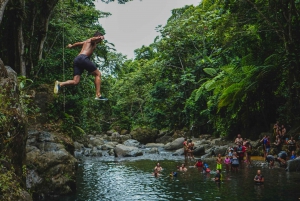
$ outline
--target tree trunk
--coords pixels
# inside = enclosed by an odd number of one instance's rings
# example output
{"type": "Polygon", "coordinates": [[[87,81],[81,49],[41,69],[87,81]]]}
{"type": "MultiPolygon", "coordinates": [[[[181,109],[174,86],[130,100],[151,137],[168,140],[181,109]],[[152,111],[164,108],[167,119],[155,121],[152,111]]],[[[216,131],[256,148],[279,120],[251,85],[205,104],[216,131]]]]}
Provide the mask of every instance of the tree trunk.
{"type": "Polygon", "coordinates": [[[9,0],[0,0],[0,25],[1,23],[3,18],[4,12],[4,11],[9,0]]]}
{"type": "Polygon", "coordinates": [[[54,8],[58,2],[58,0],[51,0],[43,5],[45,5],[45,7],[41,10],[43,11],[42,20],[41,18],[42,24],[42,30],[40,31],[41,35],[40,33],[39,49],[38,54],[38,59],[41,60],[43,55],[43,50],[44,44],[46,40],[47,36],[49,21],[50,21],[50,17],[54,8]]]}
{"type": "MultiPolygon", "coordinates": [[[[18,48],[19,58],[20,72],[22,76],[26,76],[26,69],[24,55],[24,48],[25,44],[24,43],[23,30],[22,19],[20,19],[18,27],[18,48]]],[[[22,8],[23,9],[25,13],[25,0],[20,0],[20,4],[22,8]]]]}

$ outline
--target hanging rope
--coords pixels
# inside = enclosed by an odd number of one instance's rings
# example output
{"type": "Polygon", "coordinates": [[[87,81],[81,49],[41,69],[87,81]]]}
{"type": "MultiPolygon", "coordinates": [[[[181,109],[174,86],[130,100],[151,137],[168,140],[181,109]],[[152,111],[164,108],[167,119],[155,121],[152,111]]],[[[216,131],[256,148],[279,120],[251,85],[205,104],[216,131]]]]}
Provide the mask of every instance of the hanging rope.
{"type": "MultiPolygon", "coordinates": [[[[63,29],[62,33],[63,39],[62,45],[63,47],[63,61],[62,59],[63,65],[62,63],[63,67],[63,80],[65,80],[65,17],[64,13],[65,14],[63,10],[65,9],[61,9],[62,13],[63,29]]],[[[63,102],[64,114],[65,112],[65,87],[63,87],[63,102]]],[[[64,0],[62,2],[62,7],[64,4],[64,0]]]]}

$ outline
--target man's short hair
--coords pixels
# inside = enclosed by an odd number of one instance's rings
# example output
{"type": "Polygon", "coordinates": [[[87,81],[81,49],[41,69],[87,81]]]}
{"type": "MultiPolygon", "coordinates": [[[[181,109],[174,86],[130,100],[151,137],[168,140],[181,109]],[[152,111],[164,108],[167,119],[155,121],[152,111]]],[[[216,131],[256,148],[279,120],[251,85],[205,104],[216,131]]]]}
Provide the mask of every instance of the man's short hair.
{"type": "Polygon", "coordinates": [[[97,31],[94,33],[94,37],[100,36],[104,36],[103,35],[101,32],[97,31]]]}

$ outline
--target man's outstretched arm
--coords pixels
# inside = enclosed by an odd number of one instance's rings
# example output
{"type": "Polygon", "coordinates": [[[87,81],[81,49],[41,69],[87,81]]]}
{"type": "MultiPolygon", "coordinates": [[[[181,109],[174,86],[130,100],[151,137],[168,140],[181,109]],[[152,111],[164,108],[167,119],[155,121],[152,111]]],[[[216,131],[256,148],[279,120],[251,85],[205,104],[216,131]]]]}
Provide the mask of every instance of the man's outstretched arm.
{"type": "Polygon", "coordinates": [[[73,44],[68,44],[67,48],[78,47],[76,46],[81,46],[85,43],[83,42],[77,42],[73,44]]]}
{"type": "Polygon", "coordinates": [[[94,43],[98,43],[102,41],[103,39],[104,41],[104,36],[96,36],[98,37],[94,37],[90,38],[91,42],[94,43]]]}

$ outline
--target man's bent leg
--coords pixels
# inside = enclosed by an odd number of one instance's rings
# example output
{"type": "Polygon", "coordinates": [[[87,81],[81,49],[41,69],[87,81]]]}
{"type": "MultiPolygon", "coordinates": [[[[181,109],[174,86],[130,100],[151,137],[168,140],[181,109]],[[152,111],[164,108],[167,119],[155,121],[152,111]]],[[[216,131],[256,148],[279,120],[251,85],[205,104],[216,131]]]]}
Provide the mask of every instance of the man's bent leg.
{"type": "Polygon", "coordinates": [[[74,80],[68,80],[64,82],[59,82],[59,84],[62,88],[62,86],[71,85],[77,85],[80,81],[80,75],[75,75],[73,79],[74,80]]]}

